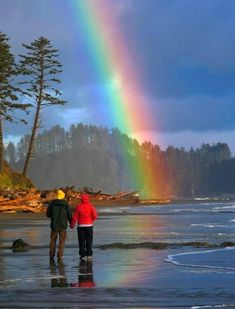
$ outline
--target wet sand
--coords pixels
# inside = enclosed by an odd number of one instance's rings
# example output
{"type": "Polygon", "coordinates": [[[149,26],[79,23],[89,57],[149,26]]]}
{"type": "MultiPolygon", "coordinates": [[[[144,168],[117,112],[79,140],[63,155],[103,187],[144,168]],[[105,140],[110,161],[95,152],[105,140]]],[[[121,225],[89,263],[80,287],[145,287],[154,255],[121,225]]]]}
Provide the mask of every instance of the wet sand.
{"type": "MultiPolygon", "coordinates": [[[[187,267],[182,267],[165,261],[168,256],[192,250],[199,251],[201,249],[185,248],[175,248],[159,250],[139,248],[129,250],[117,249],[101,250],[99,246],[120,241],[126,243],[148,241],[171,241],[180,228],[179,218],[149,214],[141,215],[126,214],[122,208],[114,214],[107,214],[103,215],[101,209],[99,219],[95,226],[94,249],[94,256],[93,261],[79,262],[76,234],[76,230],[68,230],[68,235],[63,262],[57,262],[51,263],[48,258],[49,222],[43,214],[36,215],[30,214],[7,214],[1,215],[0,222],[0,308],[158,308],[196,308],[200,306],[235,307],[234,278],[235,271],[229,271],[187,267]],[[22,238],[33,247],[27,252],[13,253],[10,247],[13,239],[22,238]]],[[[194,236],[187,234],[187,237],[199,237],[198,233],[194,236]]]]}

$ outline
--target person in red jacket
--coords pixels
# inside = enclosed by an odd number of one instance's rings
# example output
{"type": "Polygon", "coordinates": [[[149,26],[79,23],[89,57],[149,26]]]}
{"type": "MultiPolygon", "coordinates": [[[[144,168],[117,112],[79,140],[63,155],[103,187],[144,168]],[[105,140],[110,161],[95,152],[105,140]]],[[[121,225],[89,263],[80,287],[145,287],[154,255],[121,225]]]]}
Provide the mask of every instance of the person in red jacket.
{"type": "Polygon", "coordinates": [[[93,223],[97,218],[97,213],[95,207],[90,203],[89,196],[88,194],[81,194],[81,204],[77,205],[71,221],[70,227],[73,228],[77,222],[77,228],[79,248],[79,252],[80,258],[81,260],[85,260],[86,258],[91,259],[93,254],[92,246],[93,240],[93,223]]]}

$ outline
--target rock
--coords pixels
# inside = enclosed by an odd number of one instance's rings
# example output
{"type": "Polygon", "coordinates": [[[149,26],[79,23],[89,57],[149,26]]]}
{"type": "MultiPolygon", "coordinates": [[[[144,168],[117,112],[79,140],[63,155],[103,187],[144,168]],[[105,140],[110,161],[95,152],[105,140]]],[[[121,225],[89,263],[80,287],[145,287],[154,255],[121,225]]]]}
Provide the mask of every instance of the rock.
{"type": "Polygon", "coordinates": [[[235,246],[235,243],[233,242],[223,242],[222,244],[221,242],[221,247],[230,247],[235,246]]]}
{"type": "Polygon", "coordinates": [[[163,250],[169,248],[187,247],[202,248],[214,249],[215,248],[223,248],[228,247],[235,246],[235,242],[224,242],[219,244],[204,242],[196,241],[192,241],[194,242],[187,242],[167,243],[163,243],[165,242],[159,243],[148,242],[138,243],[115,243],[100,245],[98,248],[102,250],[115,249],[130,249],[145,248],[159,250],[163,250]]]}
{"type": "Polygon", "coordinates": [[[12,248],[13,252],[24,252],[29,250],[29,244],[28,244],[21,239],[18,239],[14,241],[12,245],[12,248]]]}

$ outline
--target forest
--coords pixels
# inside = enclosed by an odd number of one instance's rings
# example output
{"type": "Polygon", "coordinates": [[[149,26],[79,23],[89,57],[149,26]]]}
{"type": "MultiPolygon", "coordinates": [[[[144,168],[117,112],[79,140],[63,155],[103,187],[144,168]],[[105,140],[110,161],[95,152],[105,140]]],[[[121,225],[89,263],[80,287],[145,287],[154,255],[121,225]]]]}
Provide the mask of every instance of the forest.
{"type": "Polygon", "coordinates": [[[187,150],[170,146],[164,150],[148,141],[141,143],[120,131],[116,128],[112,129],[79,123],[71,126],[67,131],[58,125],[39,133],[39,128],[43,127],[41,113],[43,109],[67,104],[68,102],[62,99],[59,85],[61,81],[58,76],[62,71],[62,65],[58,59],[59,54],[47,38],[41,37],[28,44],[22,44],[23,54],[18,55],[19,61],[15,62],[15,56],[11,52],[8,36],[0,31],[0,47],[1,51],[0,68],[0,179],[0,183],[6,187],[6,179],[9,175],[4,175],[4,158],[8,161],[13,170],[19,171],[25,177],[29,178],[38,189],[49,189],[61,187],[73,186],[77,189],[88,188],[94,191],[101,191],[111,193],[122,191],[139,191],[142,196],[158,198],[173,196],[182,197],[220,196],[224,194],[235,194],[234,184],[235,176],[235,161],[227,144],[219,143],[213,145],[203,144],[200,148],[187,150]],[[11,142],[7,145],[3,144],[4,133],[2,124],[6,121],[26,123],[25,117],[31,111],[31,123],[32,131],[27,135],[23,136],[17,145],[11,142]],[[18,111],[26,112],[24,119],[17,119],[18,111]]]}
{"type": "MultiPolygon", "coordinates": [[[[116,129],[112,129],[79,123],[66,130],[58,125],[39,134],[35,142],[32,160],[29,170],[28,176],[39,189],[51,189],[57,187],[74,186],[78,189],[88,187],[95,191],[99,190],[109,193],[114,193],[119,191],[138,190],[141,194],[160,198],[168,196],[185,197],[220,196],[224,194],[235,194],[235,160],[232,156],[228,145],[224,143],[211,144],[203,144],[200,148],[187,150],[170,146],[162,151],[159,146],[148,142],[141,143],[116,129]],[[145,173],[155,185],[152,192],[148,192],[144,182],[133,183],[134,173],[135,168],[129,169],[131,165],[135,167],[137,157],[141,157],[141,161],[147,169],[145,173]]],[[[5,148],[4,154],[5,158],[13,169],[21,171],[26,157],[30,135],[24,135],[16,146],[11,141],[5,148]]]]}

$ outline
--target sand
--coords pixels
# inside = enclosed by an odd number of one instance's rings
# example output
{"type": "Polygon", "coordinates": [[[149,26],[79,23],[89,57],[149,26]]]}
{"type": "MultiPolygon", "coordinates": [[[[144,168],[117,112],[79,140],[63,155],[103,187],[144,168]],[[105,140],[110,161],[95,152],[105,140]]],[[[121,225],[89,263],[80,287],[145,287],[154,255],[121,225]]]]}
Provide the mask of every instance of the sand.
{"type": "MultiPolygon", "coordinates": [[[[43,214],[36,215],[30,214],[5,214],[0,217],[0,233],[1,237],[0,248],[0,308],[162,308],[199,308],[204,306],[220,308],[235,307],[234,279],[235,270],[230,270],[205,268],[201,267],[180,266],[166,261],[169,256],[192,251],[199,252],[206,249],[177,247],[158,250],[145,248],[100,250],[100,246],[120,241],[124,243],[150,241],[170,241],[178,233],[184,237],[195,239],[199,234],[197,229],[195,236],[192,227],[188,228],[186,222],[195,222],[195,216],[186,216],[183,226],[181,220],[182,216],[176,216],[145,214],[130,214],[128,209],[121,208],[116,212],[103,215],[101,210],[95,226],[94,249],[94,256],[93,261],[83,263],[79,262],[76,234],[75,230],[69,230],[63,262],[51,263],[48,258],[49,222],[43,214]],[[14,253],[10,248],[12,241],[17,238],[22,238],[33,246],[28,252],[14,253]],[[143,217],[145,224],[140,228],[143,217]]],[[[205,238],[202,234],[197,240],[205,238]]]]}

